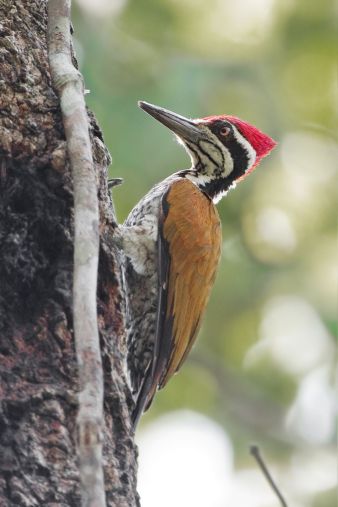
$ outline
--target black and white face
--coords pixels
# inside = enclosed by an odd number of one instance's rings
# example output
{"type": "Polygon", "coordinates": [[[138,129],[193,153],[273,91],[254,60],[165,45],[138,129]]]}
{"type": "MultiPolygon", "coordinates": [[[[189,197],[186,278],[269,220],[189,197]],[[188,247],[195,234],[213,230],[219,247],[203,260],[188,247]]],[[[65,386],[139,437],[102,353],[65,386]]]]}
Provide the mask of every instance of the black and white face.
{"type": "Polygon", "coordinates": [[[192,161],[192,167],[188,170],[179,173],[194,182],[200,189],[206,193],[216,202],[232,187],[255,167],[263,156],[267,154],[276,144],[271,138],[264,134],[255,127],[233,116],[215,116],[192,120],[157,106],[143,102],[138,102],[141,108],[175,133],[180,143],[185,147],[192,161]]]}
{"type": "Polygon", "coordinates": [[[243,176],[256,162],[256,152],[252,146],[232,123],[223,119],[217,119],[211,120],[199,119],[193,121],[200,131],[200,136],[197,142],[192,142],[186,139],[178,138],[185,147],[192,160],[192,167],[196,172],[195,181],[197,178],[199,184],[205,187],[205,191],[210,194],[215,202],[219,200],[235,182],[239,178],[243,176]],[[213,194],[217,189],[217,194],[213,194]]]}

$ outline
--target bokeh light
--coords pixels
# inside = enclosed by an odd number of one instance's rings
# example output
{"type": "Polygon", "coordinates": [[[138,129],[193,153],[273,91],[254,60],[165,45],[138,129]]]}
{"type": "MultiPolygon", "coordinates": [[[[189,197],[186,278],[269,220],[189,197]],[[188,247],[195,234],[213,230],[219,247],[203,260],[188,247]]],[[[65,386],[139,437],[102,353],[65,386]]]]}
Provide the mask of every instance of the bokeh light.
{"type": "Polygon", "coordinates": [[[181,411],[160,418],[141,433],[138,442],[140,452],[139,471],[139,492],[144,505],[148,507],[173,507],[184,507],[191,505],[198,507],[220,507],[226,504],[228,497],[230,478],[233,466],[233,454],[232,445],[222,428],[210,419],[193,412],[181,411]]]}

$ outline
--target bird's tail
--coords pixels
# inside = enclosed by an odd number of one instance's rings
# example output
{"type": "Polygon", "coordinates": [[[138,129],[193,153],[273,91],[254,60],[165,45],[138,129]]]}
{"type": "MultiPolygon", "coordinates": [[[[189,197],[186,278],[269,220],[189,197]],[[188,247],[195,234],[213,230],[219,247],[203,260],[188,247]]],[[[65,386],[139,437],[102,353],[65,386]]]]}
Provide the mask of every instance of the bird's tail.
{"type": "Polygon", "coordinates": [[[132,415],[132,421],[133,429],[135,430],[141,416],[150,406],[152,402],[157,389],[157,382],[154,382],[153,373],[151,364],[149,364],[145,377],[138,395],[132,415]]]}

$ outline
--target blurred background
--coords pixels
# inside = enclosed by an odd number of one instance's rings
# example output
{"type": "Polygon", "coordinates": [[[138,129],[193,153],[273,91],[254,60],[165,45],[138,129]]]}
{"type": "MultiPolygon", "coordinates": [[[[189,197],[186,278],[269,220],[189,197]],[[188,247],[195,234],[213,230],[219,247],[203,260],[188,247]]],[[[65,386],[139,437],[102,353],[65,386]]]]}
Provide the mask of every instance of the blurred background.
{"type": "Polygon", "coordinates": [[[150,411],[143,419],[136,438],[140,447],[139,489],[143,507],[225,507],[275,507],[279,505],[249,452],[250,443],[258,444],[291,507],[334,507],[336,475],[335,438],[336,401],[334,391],[337,295],[336,207],[337,129],[334,125],[337,103],[337,87],[334,62],[337,49],[336,8],[330,0],[160,0],[77,0],[72,9],[79,63],[88,89],[87,103],[97,116],[113,160],[109,173],[126,181],[113,192],[119,221],[123,221],[133,206],[154,184],[176,170],[188,167],[189,159],[167,130],[137,108],[137,99],[144,99],[190,117],[232,113],[254,124],[277,140],[279,145],[251,176],[230,193],[218,206],[223,226],[223,254],[215,287],[199,339],[183,369],[156,398],[150,411]]]}

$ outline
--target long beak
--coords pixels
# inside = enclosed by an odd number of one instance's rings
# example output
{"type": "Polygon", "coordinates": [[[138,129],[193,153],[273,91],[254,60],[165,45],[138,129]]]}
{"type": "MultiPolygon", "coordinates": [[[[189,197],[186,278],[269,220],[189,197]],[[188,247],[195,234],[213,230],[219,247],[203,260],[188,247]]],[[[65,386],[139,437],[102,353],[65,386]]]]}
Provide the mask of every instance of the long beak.
{"type": "Polygon", "coordinates": [[[138,102],[139,107],[145,111],[168,128],[178,136],[184,140],[189,141],[195,143],[201,138],[201,132],[193,121],[175,113],[160,107],[151,104],[143,101],[138,102]]]}

